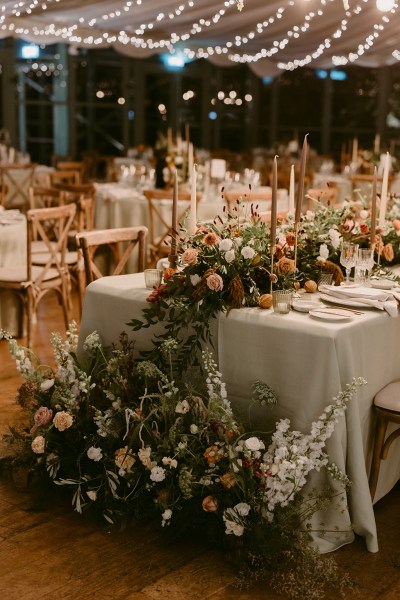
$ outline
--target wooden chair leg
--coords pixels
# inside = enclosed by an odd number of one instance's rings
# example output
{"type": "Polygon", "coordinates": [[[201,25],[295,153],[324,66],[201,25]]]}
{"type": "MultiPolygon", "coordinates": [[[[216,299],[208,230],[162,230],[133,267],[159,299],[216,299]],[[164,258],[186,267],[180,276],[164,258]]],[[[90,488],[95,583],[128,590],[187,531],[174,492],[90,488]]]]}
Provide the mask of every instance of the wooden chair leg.
{"type": "Polygon", "coordinates": [[[34,301],[32,289],[28,286],[26,301],[27,324],[27,347],[31,349],[32,333],[32,318],[34,307],[34,301]]]}
{"type": "Polygon", "coordinates": [[[64,279],[61,291],[59,289],[58,291],[60,295],[63,312],[65,325],[65,329],[68,330],[69,322],[70,324],[70,319],[69,306],[71,302],[69,295],[71,290],[71,282],[68,276],[68,280],[64,279]]]}
{"type": "Polygon", "coordinates": [[[379,474],[381,460],[381,456],[388,424],[388,421],[382,417],[378,414],[377,418],[373,451],[369,480],[369,485],[371,497],[372,501],[375,495],[379,474]]]}

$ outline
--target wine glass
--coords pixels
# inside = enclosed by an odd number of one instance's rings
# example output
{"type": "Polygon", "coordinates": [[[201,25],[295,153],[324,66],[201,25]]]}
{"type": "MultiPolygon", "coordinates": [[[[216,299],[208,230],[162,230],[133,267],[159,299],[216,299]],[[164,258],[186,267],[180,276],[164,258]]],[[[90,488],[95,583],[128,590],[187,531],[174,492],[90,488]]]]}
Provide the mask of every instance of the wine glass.
{"type": "Polygon", "coordinates": [[[358,274],[359,282],[363,285],[367,285],[369,277],[369,272],[372,268],[374,263],[374,250],[371,248],[359,248],[356,261],[356,269],[358,274]]]}
{"type": "Polygon", "coordinates": [[[340,260],[341,266],[345,267],[346,273],[346,279],[345,284],[348,285],[350,284],[350,276],[351,268],[355,266],[358,253],[358,244],[349,243],[345,242],[346,243],[342,243],[340,260]]]}

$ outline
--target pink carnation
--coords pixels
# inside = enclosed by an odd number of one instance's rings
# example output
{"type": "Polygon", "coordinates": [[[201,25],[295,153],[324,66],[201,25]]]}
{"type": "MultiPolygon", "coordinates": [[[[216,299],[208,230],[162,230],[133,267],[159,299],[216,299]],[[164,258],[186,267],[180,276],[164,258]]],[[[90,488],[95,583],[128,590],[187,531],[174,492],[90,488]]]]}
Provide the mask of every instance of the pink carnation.
{"type": "Polygon", "coordinates": [[[51,420],[53,415],[53,411],[44,406],[41,406],[36,412],[34,416],[34,422],[37,428],[38,427],[43,426],[48,424],[51,420]]]}

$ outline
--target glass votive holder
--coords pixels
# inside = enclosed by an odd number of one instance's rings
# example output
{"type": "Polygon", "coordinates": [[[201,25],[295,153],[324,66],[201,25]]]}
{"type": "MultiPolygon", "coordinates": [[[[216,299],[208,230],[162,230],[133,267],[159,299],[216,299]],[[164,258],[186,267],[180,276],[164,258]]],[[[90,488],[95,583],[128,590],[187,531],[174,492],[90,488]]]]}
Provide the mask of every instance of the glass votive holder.
{"type": "Polygon", "coordinates": [[[291,308],[291,303],[293,294],[292,290],[272,290],[272,299],[273,309],[275,313],[282,314],[286,314],[290,312],[291,308]]]}
{"type": "Polygon", "coordinates": [[[146,288],[150,288],[152,289],[159,286],[161,283],[162,279],[163,271],[162,271],[158,269],[145,269],[144,271],[145,283],[146,288]]]}
{"type": "Polygon", "coordinates": [[[318,290],[321,285],[331,285],[332,283],[333,277],[333,273],[329,273],[319,272],[317,282],[318,290]]]}

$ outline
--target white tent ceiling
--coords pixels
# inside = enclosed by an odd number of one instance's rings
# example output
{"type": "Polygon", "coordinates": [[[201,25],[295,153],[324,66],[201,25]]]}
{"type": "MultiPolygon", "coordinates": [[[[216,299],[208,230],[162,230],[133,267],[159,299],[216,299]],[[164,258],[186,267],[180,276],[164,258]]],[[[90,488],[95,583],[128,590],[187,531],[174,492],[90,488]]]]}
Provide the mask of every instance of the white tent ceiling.
{"type": "Polygon", "coordinates": [[[282,70],[304,66],[327,68],[349,64],[374,67],[396,63],[400,53],[400,11],[396,0],[391,11],[383,13],[377,9],[376,0],[277,0],[243,0],[244,8],[239,12],[237,5],[240,0],[10,0],[2,3],[0,15],[0,37],[12,36],[39,43],[51,43],[62,41],[78,47],[103,47],[111,45],[117,50],[133,57],[147,57],[155,53],[165,52],[192,58],[204,57],[216,64],[226,66],[246,61],[258,76],[274,76],[282,70]]]}

